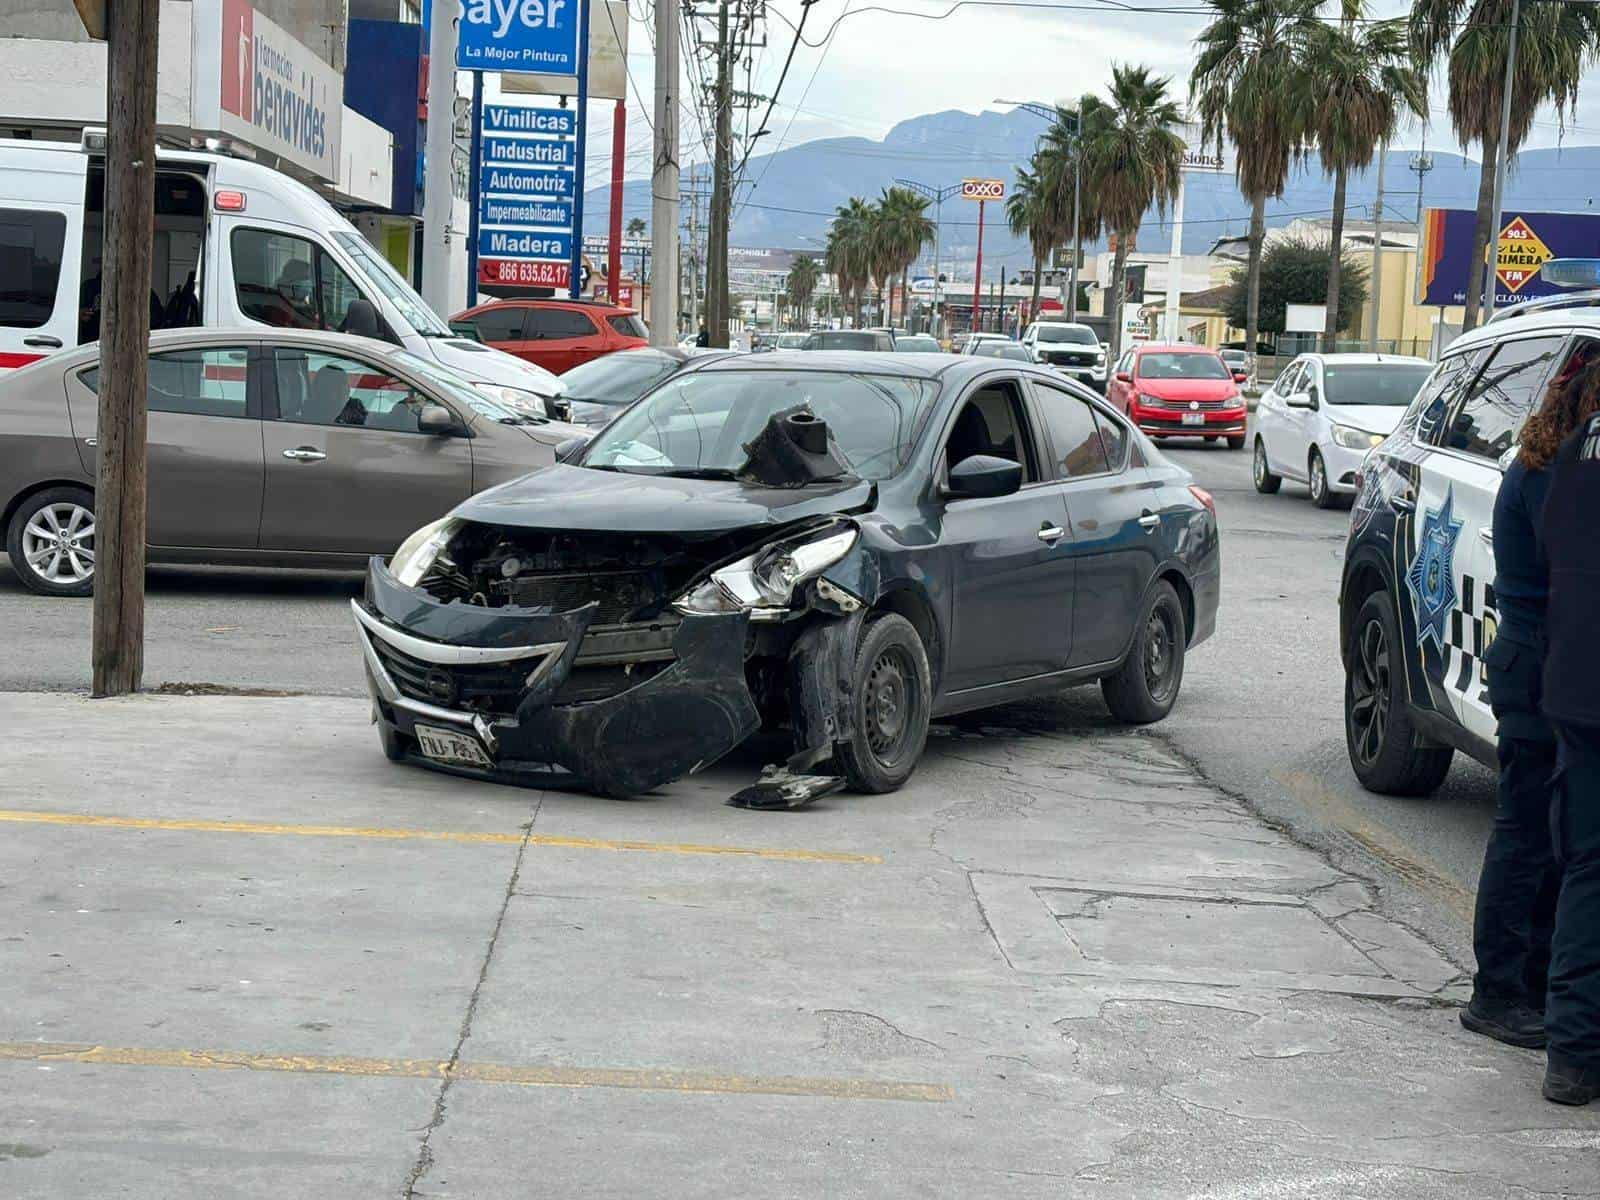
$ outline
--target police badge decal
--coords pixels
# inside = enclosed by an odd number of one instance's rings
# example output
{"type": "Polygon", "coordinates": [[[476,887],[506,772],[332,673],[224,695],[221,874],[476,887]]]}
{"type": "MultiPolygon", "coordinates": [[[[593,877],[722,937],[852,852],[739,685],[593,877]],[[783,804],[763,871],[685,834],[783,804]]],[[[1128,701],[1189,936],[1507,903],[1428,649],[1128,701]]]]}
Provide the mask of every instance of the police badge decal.
{"type": "Polygon", "coordinates": [[[1440,653],[1444,653],[1448,618],[1458,599],[1453,573],[1453,555],[1464,522],[1453,515],[1453,486],[1439,509],[1427,509],[1420,535],[1418,550],[1407,574],[1407,583],[1415,609],[1418,646],[1431,637],[1440,653]]]}

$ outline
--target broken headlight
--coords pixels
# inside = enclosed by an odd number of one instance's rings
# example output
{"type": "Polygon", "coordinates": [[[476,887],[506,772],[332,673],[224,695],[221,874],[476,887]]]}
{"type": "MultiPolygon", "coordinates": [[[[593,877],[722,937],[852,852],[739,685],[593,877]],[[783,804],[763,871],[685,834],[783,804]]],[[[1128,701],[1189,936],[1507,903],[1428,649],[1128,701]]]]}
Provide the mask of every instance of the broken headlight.
{"type": "Polygon", "coordinates": [[[719,568],[674,603],[674,607],[685,614],[712,614],[790,605],[796,587],[842,559],[852,549],[858,537],[858,529],[851,528],[797,537],[773,543],[748,556],[719,568]]]}
{"type": "Polygon", "coordinates": [[[460,525],[458,520],[446,517],[424,526],[405,539],[390,560],[389,569],[399,583],[408,587],[415,587],[447,546],[460,525]]]}

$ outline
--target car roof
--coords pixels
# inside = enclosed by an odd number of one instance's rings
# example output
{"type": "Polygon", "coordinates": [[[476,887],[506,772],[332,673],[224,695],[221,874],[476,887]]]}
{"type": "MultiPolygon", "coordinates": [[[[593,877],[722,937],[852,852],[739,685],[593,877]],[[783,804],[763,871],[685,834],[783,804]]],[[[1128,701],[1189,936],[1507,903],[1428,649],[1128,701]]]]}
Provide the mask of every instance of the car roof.
{"type": "Polygon", "coordinates": [[[503,297],[484,302],[463,311],[457,316],[505,307],[540,307],[565,308],[576,307],[618,313],[637,313],[635,309],[623,307],[604,300],[590,298],[548,297],[503,297]]]}
{"type": "Polygon", "coordinates": [[[1475,346],[1497,343],[1508,338],[1536,332],[1561,332],[1577,329],[1600,336],[1600,307],[1571,304],[1566,306],[1555,306],[1502,316],[1498,312],[1491,322],[1461,335],[1444,348],[1446,353],[1468,349],[1475,346]]]}
{"type": "Polygon", "coordinates": [[[1137,353],[1157,352],[1166,353],[1192,353],[1218,355],[1220,352],[1209,347],[1188,343],[1146,343],[1135,347],[1137,353]]]}
{"type": "Polygon", "coordinates": [[[1031,363],[968,355],[953,355],[941,352],[842,351],[778,351],[764,354],[731,356],[707,364],[700,370],[708,372],[735,370],[765,371],[770,370],[808,371],[888,375],[942,381],[960,382],[977,374],[995,371],[1018,372],[1055,383],[1064,381],[1060,373],[1031,363]]]}
{"type": "Polygon", "coordinates": [[[1344,352],[1338,353],[1308,352],[1298,357],[1305,359],[1311,359],[1333,365],[1366,365],[1387,364],[1432,365],[1430,361],[1424,358],[1391,354],[1344,352]]]}
{"type": "MultiPolygon", "coordinates": [[[[360,352],[379,355],[389,355],[405,348],[386,341],[338,332],[252,325],[227,327],[191,327],[151,332],[149,341],[151,352],[189,347],[237,345],[242,342],[271,344],[288,343],[326,348],[330,352],[360,352]]],[[[100,349],[97,341],[52,355],[41,361],[70,367],[100,358],[100,349]]]]}

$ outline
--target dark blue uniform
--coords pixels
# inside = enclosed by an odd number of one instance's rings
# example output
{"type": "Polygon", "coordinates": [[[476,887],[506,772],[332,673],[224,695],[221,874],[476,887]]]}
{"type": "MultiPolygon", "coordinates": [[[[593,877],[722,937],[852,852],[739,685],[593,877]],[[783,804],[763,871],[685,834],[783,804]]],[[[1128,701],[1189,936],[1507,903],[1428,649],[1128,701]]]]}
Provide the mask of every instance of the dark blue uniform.
{"type": "Polygon", "coordinates": [[[1595,416],[1564,443],[1551,469],[1551,482],[1542,522],[1542,543],[1551,570],[1547,621],[1549,648],[1545,663],[1543,705],[1556,730],[1560,745],[1552,824],[1555,854],[1562,873],[1549,982],[1547,1018],[1549,1064],[1544,1093],[1550,1098],[1578,1104],[1593,1098],[1600,1075],[1600,529],[1600,416],[1595,416]]]}
{"type": "Polygon", "coordinates": [[[1556,765],[1556,737],[1539,704],[1546,632],[1548,571],[1537,534],[1550,480],[1548,471],[1528,469],[1518,460],[1506,472],[1495,505],[1493,527],[1496,567],[1495,592],[1499,621],[1495,639],[1484,655],[1490,701],[1498,722],[1499,785],[1495,823],[1486,851],[1475,910],[1474,947],[1478,968],[1474,983],[1474,1008],[1490,1017],[1517,1008],[1544,1010],[1559,875],[1555,865],[1550,826],[1551,784],[1556,765]]]}

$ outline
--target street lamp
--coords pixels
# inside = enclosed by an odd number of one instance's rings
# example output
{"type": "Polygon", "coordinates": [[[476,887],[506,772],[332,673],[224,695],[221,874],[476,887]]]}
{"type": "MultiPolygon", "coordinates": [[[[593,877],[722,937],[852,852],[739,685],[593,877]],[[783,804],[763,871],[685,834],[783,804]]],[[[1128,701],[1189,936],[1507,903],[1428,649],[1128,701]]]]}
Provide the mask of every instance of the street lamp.
{"type": "Polygon", "coordinates": [[[898,177],[895,183],[908,188],[933,201],[936,207],[934,265],[934,295],[933,304],[935,337],[939,335],[942,318],[940,275],[940,236],[942,220],[942,201],[961,192],[961,184],[938,186],[898,177]]]}
{"type": "Polygon", "coordinates": [[[1052,122],[1070,119],[1070,130],[1073,136],[1073,253],[1070,265],[1069,295],[1067,305],[1068,321],[1077,321],[1078,266],[1081,255],[1081,224],[1080,209],[1081,187],[1081,145],[1079,141],[1080,122],[1078,113],[1035,103],[995,99],[992,103],[1013,105],[1052,122]]]}

